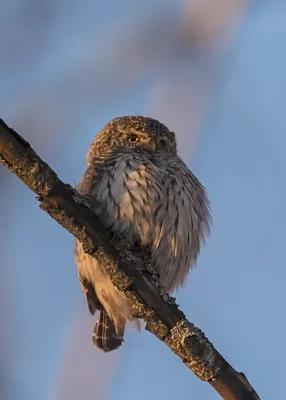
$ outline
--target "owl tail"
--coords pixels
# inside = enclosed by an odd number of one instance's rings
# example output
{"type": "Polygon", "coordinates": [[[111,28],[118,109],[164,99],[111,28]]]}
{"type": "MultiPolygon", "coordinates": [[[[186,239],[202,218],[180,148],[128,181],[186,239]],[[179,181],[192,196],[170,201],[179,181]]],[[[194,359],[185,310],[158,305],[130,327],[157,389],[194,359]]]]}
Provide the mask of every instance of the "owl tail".
{"type": "Polygon", "coordinates": [[[114,323],[110,318],[106,312],[103,308],[100,312],[98,319],[95,325],[92,337],[94,345],[105,352],[108,352],[116,349],[121,346],[122,342],[124,341],[123,337],[124,333],[124,328],[117,332],[114,323]]]}

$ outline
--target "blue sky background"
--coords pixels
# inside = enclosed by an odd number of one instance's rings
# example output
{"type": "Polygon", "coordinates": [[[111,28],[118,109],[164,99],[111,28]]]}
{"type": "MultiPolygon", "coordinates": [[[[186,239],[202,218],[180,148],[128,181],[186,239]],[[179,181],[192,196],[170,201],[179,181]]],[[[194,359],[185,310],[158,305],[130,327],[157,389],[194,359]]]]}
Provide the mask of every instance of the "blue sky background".
{"type": "MultiPolygon", "coordinates": [[[[188,318],[202,329],[225,358],[238,370],[244,372],[263,400],[284,397],[284,363],[286,352],[283,340],[286,333],[285,313],[286,301],[285,243],[286,99],[286,4],[283,0],[251,2],[229,43],[215,52],[206,46],[197,52],[190,45],[179,47],[178,30],[183,3],[169,0],[127,1],[70,1],[0,0],[0,88],[0,117],[25,136],[64,181],[75,184],[83,172],[86,151],[94,136],[108,120],[118,115],[143,114],[159,118],[177,132],[182,153],[194,172],[206,186],[212,204],[214,224],[211,235],[185,288],[177,294],[178,302],[188,318]],[[197,105],[207,104],[200,122],[193,127],[197,105]],[[208,93],[199,98],[191,94],[208,93]]],[[[89,316],[80,288],[73,259],[73,238],[39,209],[33,194],[15,176],[0,168],[0,280],[1,296],[0,394],[4,400],[56,400],[84,398],[89,400],[170,399],[185,397],[208,400],[220,398],[210,386],[200,381],[156,338],[144,331],[138,335],[130,328],[123,348],[114,354],[103,355],[92,347],[90,336],[94,320],[89,316]],[[77,388],[85,388],[84,397],[78,397],[77,388]]]]}

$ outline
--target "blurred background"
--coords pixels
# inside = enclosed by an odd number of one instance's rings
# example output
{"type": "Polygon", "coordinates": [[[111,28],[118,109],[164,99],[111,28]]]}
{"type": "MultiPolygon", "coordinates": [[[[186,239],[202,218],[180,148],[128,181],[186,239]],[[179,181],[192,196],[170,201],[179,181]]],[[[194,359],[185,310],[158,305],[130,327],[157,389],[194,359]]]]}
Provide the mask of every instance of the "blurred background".
{"type": "MultiPolygon", "coordinates": [[[[76,184],[84,171],[86,152],[95,135],[112,117],[139,114],[157,118],[177,133],[180,154],[207,188],[212,204],[214,224],[212,233],[184,290],[177,293],[178,302],[190,320],[201,328],[227,360],[238,370],[244,372],[262,399],[283,399],[286,349],[282,341],[286,333],[285,313],[286,301],[285,243],[286,99],[286,2],[281,0],[264,1],[236,0],[148,0],[144,1],[120,0],[0,0],[0,117],[25,137],[66,183],[76,184]]],[[[189,398],[209,400],[220,398],[210,386],[197,378],[157,339],[145,331],[138,335],[131,328],[121,349],[104,355],[92,347],[91,336],[94,319],[90,317],[78,281],[73,256],[73,237],[40,210],[33,194],[4,167],[0,167],[0,400],[128,400],[189,398]]]]}

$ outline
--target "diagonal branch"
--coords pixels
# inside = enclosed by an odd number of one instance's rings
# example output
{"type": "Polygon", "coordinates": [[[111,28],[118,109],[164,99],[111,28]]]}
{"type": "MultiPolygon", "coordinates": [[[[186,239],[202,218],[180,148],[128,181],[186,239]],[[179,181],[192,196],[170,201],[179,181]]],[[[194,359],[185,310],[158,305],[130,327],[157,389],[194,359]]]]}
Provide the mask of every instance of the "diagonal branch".
{"type": "Polygon", "coordinates": [[[130,249],[119,236],[113,234],[104,227],[90,209],[87,200],[79,195],[71,186],[63,183],[52,169],[40,158],[23,138],[0,119],[0,162],[14,173],[33,191],[37,194],[40,202],[40,207],[81,242],[85,252],[98,259],[105,268],[113,283],[131,300],[133,307],[133,315],[143,319],[147,322],[146,329],[163,341],[199,378],[210,383],[224,400],[259,400],[258,396],[243,373],[238,373],[217,351],[201,330],[187,320],[184,314],[180,311],[173,298],[163,291],[154,272],[147,254],[130,249]]]}

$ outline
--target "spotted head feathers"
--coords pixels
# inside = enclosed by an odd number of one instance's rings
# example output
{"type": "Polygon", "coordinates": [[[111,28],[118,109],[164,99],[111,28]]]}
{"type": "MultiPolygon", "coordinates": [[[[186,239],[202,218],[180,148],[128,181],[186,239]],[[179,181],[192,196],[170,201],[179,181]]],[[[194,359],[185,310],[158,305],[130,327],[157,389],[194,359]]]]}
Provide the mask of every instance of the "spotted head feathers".
{"type": "Polygon", "coordinates": [[[128,148],[133,147],[137,149],[154,152],[159,151],[164,151],[174,154],[177,150],[175,133],[170,131],[165,125],[156,120],[149,117],[137,116],[125,116],[113,119],[101,130],[95,138],[87,154],[87,163],[90,163],[94,156],[98,156],[104,153],[111,152],[120,148],[128,148]]]}

